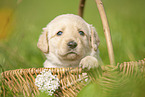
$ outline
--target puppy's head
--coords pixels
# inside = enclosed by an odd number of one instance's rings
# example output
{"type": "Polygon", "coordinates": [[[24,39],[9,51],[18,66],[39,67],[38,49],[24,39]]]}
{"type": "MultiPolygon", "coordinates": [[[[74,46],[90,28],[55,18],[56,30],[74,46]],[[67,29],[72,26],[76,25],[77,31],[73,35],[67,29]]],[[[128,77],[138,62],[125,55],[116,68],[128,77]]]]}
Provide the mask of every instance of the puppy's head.
{"type": "Polygon", "coordinates": [[[92,51],[97,51],[98,46],[100,41],[99,40],[97,33],[94,28],[89,24],[87,23],[79,16],[71,14],[64,14],[66,15],[61,15],[57,17],[48,24],[46,28],[44,28],[44,31],[40,37],[37,46],[46,54],[52,53],[56,56],[61,60],[72,61],[81,59],[86,56],[89,55],[92,51]]]}

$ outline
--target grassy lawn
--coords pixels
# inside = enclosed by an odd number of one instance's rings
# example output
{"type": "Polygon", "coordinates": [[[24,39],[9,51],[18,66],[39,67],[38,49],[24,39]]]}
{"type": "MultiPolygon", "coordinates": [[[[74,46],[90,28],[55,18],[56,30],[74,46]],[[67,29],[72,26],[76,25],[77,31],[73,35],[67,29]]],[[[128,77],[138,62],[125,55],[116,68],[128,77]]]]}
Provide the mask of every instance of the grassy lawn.
{"type": "MultiPolygon", "coordinates": [[[[23,68],[30,68],[34,67],[36,68],[43,67],[43,63],[46,59],[44,55],[37,47],[37,43],[39,36],[42,32],[42,28],[46,26],[52,19],[59,15],[68,13],[77,14],[78,12],[78,8],[79,0],[22,0],[0,0],[0,63],[4,70],[11,70],[23,68]]],[[[111,32],[115,56],[116,63],[121,63],[127,61],[131,61],[140,60],[145,57],[145,10],[145,0],[102,0],[106,11],[111,32]]],[[[102,59],[105,65],[109,64],[109,61],[107,49],[106,42],[99,13],[96,5],[94,0],[86,0],[86,4],[84,14],[84,19],[90,24],[94,25],[98,33],[100,38],[100,44],[99,48],[100,52],[100,56],[102,59]]],[[[0,73],[2,72],[0,69],[0,73]]]]}
{"type": "MultiPolygon", "coordinates": [[[[0,7],[0,22],[1,20],[0,29],[0,63],[5,70],[17,69],[20,68],[43,67],[43,63],[45,59],[45,57],[41,51],[37,47],[37,43],[39,36],[42,32],[42,28],[46,26],[52,19],[58,15],[63,14],[70,13],[77,14],[77,12],[79,1],[77,0],[70,1],[62,0],[57,1],[55,0],[51,1],[45,0],[41,1],[29,0],[23,0],[19,3],[14,0],[1,0],[0,7]]],[[[145,15],[144,11],[145,7],[145,0],[138,0],[140,1],[134,0],[102,0],[104,5],[110,26],[112,39],[113,43],[116,62],[132,61],[142,59],[145,57],[145,15]]],[[[97,7],[94,0],[87,0],[84,14],[84,18],[88,23],[93,24],[96,28],[99,35],[101,41],[99,49],[100,49],[100,55],[102,59],[105,64],[109,64],[109,61],[107,49],[105,37],[103,31],[101,22],[97,7]]]]}

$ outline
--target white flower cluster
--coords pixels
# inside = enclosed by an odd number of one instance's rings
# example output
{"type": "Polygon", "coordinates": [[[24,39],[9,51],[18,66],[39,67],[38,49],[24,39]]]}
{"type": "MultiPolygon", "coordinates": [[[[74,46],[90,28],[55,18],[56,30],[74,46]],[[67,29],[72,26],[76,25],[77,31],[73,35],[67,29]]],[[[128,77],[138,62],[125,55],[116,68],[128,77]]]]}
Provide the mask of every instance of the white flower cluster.
{"type": "Polygon", "coordinates": [[[52,94],[56,91],[54,90],[58,89],[59,85],[60,87],[59,82],[59,78],[58,80],[57,75],[52,75],[52,74],[51,70],[47,71],[49,70],[44,69],[39,76],[38,74],[35,80],[35,84],[38,88],[40,91],[48,93],[48,95],[51,95],[52,97],[52,94]]]}

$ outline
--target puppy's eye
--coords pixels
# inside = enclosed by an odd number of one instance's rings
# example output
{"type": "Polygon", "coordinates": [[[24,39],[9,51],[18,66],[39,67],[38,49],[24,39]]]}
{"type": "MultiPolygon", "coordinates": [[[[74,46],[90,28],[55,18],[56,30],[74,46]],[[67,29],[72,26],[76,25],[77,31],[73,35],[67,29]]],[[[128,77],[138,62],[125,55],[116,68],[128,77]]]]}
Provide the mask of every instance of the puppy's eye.
{"type": "Polygon", "coordinates": [[[56,34],[59,36],[63,34],[63,33],[64,32],[60,31],[56,34]]]}
{"type": "Polygon", "coordinates": [[[82,31],[79,31],[79,34],[83,36],[86,34],[82,31]]]}

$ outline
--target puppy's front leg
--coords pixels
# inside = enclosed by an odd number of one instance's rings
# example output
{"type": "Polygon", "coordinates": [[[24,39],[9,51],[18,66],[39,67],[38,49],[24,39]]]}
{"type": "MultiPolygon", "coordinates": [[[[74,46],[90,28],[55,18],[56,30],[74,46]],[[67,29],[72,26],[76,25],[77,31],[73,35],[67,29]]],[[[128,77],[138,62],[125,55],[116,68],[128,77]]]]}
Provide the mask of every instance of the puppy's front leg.
{"type": "Polygon", "coordinates": [[[96,68],[99,67],[98,62],[98,61],[95,57],[91,56],[87,56],[81,60],[79,66],[80,67],[83,69],[85,69],[85,68],[89,70],[92,68],[96,68]]]}

